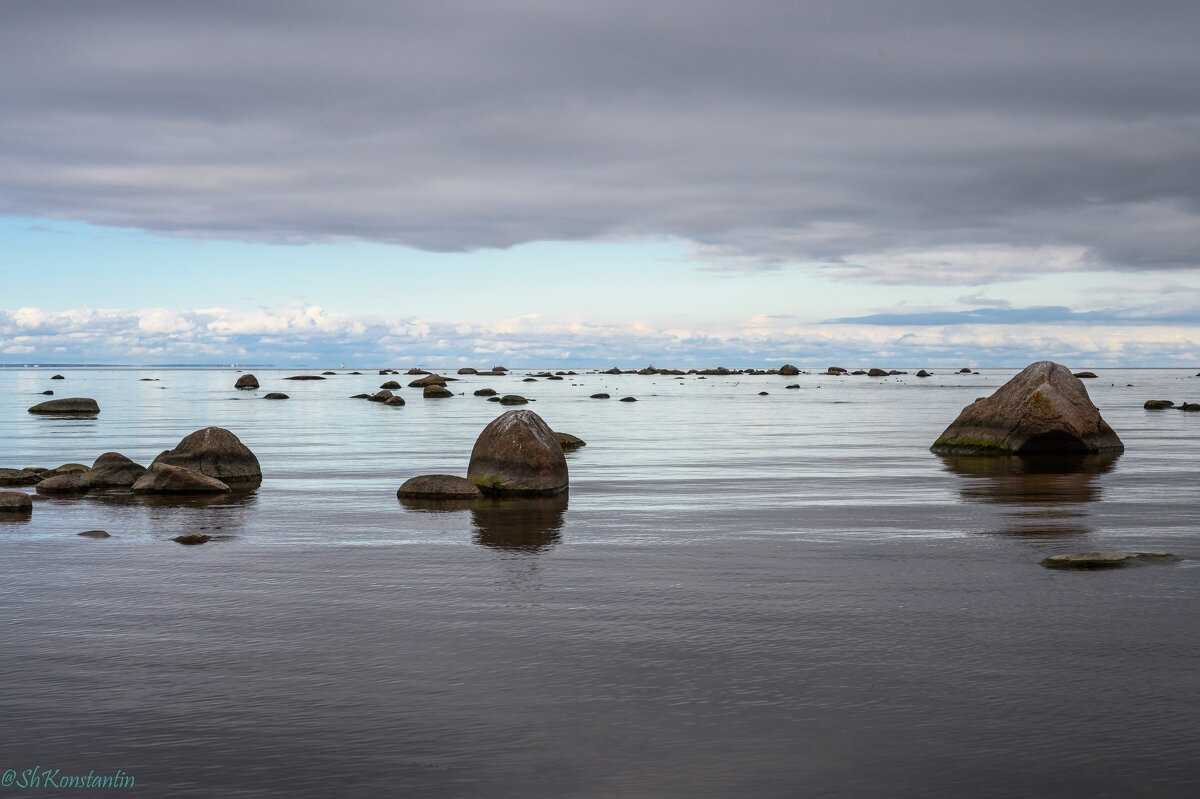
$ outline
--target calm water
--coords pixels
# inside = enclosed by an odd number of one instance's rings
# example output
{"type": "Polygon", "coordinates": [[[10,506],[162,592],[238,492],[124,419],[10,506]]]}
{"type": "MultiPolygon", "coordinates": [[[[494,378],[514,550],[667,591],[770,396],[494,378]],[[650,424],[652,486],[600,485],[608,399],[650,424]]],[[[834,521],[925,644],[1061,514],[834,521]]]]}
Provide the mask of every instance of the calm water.
{"type": "MultiPolygon", "coordinates": [[[[1196,521],[1200,414],[1143,411],[1146,398],[1200,401],[1194,370],[1106,370],[1086,387],[1128,449],[1115,463],[1080,463],[1066,475],[942,459],[926,449],[965,404],[998,388],[1015,370],[918,378],[580,376],[557,381],[465,376],[454,399],[427,402],[412,388],[402,409],[346,398],[392,379],[371,373],[309,382],[281,381],[289,372],[258,371],[262,392],[234,392],[235,371],[61,369],[64,382],[44,370],[0,370],[0,467],[53,466],[117,450],[142,463],[208,424],[231,428],[259,456],[266,481],[253,494],[187,503],[150,503],[121,494],[38,500],[28,521],[0,521],[0,768],[134,774],[137,796],[190,797],[728,797],[1189,797],[1200,795],[1199,538],[1196,521]],[[589,442],[569,459],[570,496],[546,503],[495,503],[443,512],[400,505],[394,491],[410,475],[464,472],[476,434],[503,409],[470,394],[483,385],[525,394],[550,425],[589,442]],[[1100,549],[1165,549],[1189,558],[1180,564],[1083,573],[1048,571],[1036,563],[1049,554],[1100,549]],[[103,411],[95,420],[39,418],[25,412],[43,390],[98,399],[103,411]],[[203,547],[180,547],[169,538],[197,530],[220,537],[203,547]],[[98,542],[74,535],[98,527],[115,536],[98,542]],[[258,400],[269,390],[287,391],[290,401],[258,400]]],[[[133,791],[66,791],[63,795],[133,795],[133,791]]]]}

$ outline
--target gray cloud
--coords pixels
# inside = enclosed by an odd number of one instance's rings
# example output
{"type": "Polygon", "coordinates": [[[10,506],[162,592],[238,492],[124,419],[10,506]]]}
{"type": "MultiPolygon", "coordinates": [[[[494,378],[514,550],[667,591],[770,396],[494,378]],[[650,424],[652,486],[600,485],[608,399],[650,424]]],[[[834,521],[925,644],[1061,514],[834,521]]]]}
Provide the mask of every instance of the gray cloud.
{"type": "Polygon", "coordinates": [[[670,234],[695,242],[696,256],[720,269],[773,269],[798,264],[832,264],[827,273],[857,282],[976,285],[1053,270],[1194,268],[1200,263],[1200,51],[1194,44],[1200,9],[1194,2],[1011,2],[976,6],[926,1],[608,3],[444,2],[431,3],[204,2],[19,3],[6,5],[0,40],[0,214],[78,219],[178,235],[293,242],[360,238],[450,251],[539,241],[670,234]]]}

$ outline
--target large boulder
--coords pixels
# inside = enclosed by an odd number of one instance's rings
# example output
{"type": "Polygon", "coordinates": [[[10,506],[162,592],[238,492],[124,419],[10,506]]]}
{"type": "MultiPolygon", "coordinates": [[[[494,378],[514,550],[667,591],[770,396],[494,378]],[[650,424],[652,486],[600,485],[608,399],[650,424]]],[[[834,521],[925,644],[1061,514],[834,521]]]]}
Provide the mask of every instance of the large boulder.
{"type": "Polygon", "coordinates": [[[82,476],[89,487],[94,489],[129,488],[146,472],[146,468],[134,462],[122,454],[114,452],[106,452],[97,458],[90,470],[82,476]]]}
{"type": "Polygon", "coordinates": [[[481,493],[474,483],[462,477],[440,474],[415,476],[403,483],[397,493],[398,498],[423,499],[451,499],[455,500],[479,498],[481,493]]]}
{"type": "Polygon", "coordinates": [[[228,484],[259,484],[262,479],[261,467],[255,455],[231,431],[218,427],[208,427],[186,436],[174,449],[163,452],[152,462],[187,468],[228,484]]]}
{"type": "Polygon", "coordinates": [[[64,398],[42,402],[29,408],[27,412],[35,414],[98,414],[100,410],[96,401],[91,398],[64,398]]]}
{"type": "Polygon", "coordinates": [[[251,374],[244,374],[239,376],[235,383],[235,389],[242,390],[248,390],[257,389],[261,386],[255,375],[251,374]]]}
{"type": "Polygon", "coordinates": [[[514,410],[503,413],[484,428],[474,445],[466,477],[486,495],[553,495],[568,488],[568,472],[566,460],[555,433],[540,416],[530,410],[514,410]]]}
{"type": "Polygon", "coordinates": [[[790,364],[786,364],[779,368],[778,374],[786,376],[794,376],[800,374],[800,370],[795,366],[790,364]]]}
{"type": "Polygon", "coordinates": [[[33,504],[29,495],[23,492],[5,491],[0,491],[0,513],[31,513],[33,504]]]}
{"type": "Polygon", "coordinates": [[[1048,361],[1041,361],[1030,365],[991,395],[967,406],[931,447],[935,453],[985,455],[1121,452],[1124,448],[1118,436],[1102,418],[1083,385],[1065,366],[1048,361]]]}
{"type": "Polygon", "coordinates": [[[156,460],[149,468],[146,473],[133,484],[132,489],[134,493],[165,494],[210,494],[230,492],[230,486],[219,480],[185,467],[171,465],[156,460]]]}

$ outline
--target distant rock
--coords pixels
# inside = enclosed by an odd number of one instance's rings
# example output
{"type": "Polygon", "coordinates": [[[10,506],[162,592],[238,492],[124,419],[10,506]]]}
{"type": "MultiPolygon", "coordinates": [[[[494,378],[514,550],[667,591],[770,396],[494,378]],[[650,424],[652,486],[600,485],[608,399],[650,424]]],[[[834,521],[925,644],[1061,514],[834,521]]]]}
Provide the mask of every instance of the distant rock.
{"type": "Polygon", "coordinates": [[[1073,374],[1074,377],[1083,379],[1096,378],[1098,377],[1095,373],[1088,371],[1083,371],[1074,373],[1073,374]]]}
{"type": "Polygon", "coordinates": [[[32,485],[36,483],[40,480],[39,474],[28,471],[8,468],[0,468],[0,486],[19,486],[32,485]]]}
{"type": "Polygon", "coordinates": [[[424,387],[423,395],[425,399],[449,398],[455,395],[443,386],[431,384],[424,387]]]}
{"type": "Polygon", "coordinates": [[[333,371],[326,371],[321,374],[325,375],[336,375],[337,373],[333,371]]]}
{"type": "Polygon", "coordinates": [[[531,377],[527,377],[522,380],[522,382],[537,382],[537,378],[531,377]]]}
{"type": "Polygon", "coordinates": [[[785,389],[798,389],[800,388],[800,384],[792,384],[785,386],[785,389]]]}
{"type": "Polygon", "coordinates": [[[551,495],[565,490],[568,485],[568,472],[563,450],[556,435],[539,415],[529,410],[512,410],[504,413],[484,428],[473,447],[467,478],[484,493],[491,495],[551,495]]]}
{"type": "Polygon", "coordinates": [[[261,386],[255,375],[251,374],[244,374],[239,376],[235,383],[235,389],[242,390],[250,390],[257,389],[261,386]]]}
{"type": "Polygon", "coordinates": [[[587,445],[586,442],[579,438],[570,434],[559,432],[554,433],[558,440],[560,445],[564,451],[571,451],[587,445]]]}
{"type": "Polygon", "coordinates": [[[418,367],[414,367],[407,370],[406,375],[427,375],[432,374],[428,371],[422,369],[418,367]]]}
{"type": "Polygon", "coordinates": [[[1187,403],[1185,402],[1178,406],[1178,409],[1183,411],[1194,412],[1200,411],[1200,403],[1187,403]]]}
{"type": "Polygon", "coordinates": [[[106,452],[97,458],[90,470],[84,474],[84,480],[91,489],[111,489],[130,488],[146,471],[146,467],[141,466],[122,454],[114,452],[106,452]]]}
{"type": "Polygon", "coordinates": [[[394,396],[391,391],[386,389],[380,391],[373,395],[368,397],[369,401],[383,403],[394,396]]]}
{"type": "Polygon", "coordinates": [[[590,395],[590,398],[597,399],[606,399],[610,398],[610,394],[601,392],[602,393],[597,393],[590,395]]]}
{"type": "Polygon", "coordinates": [[[45,390],[47,391],[39,392],[43,395],[50,395],[50,396],[54,395],[54,391],[50,390],[45,390]]]}
{"type": "Polygon", "coordinates": [[[84,473],[89,471],[91,467],[84,464],[71,462],[63,464],[54,469],[48,470],[43,473],[43,477],[60,474],[65,474],[84,473]]]}
{"type": "Polygon", "coordinates": [[[401,387],[400,383],[393,380],[389,380],[384,383],[379,387],[382,389],[400,389],[401,387]]]}
{"type": "Polygon", "coordinates": [[[87,415],[98,414],[100,410],[96,401],[90,398],[63,398],[59,399],[46,401],[29,408],[27,412],[35,414],[52,414],[87,415]]]}
{"type": "Polygon", "coordinates": [[[1118,436],[1103,419],[1080,380],[1074,377],[1066,367],[1049,361],[1041,361],[1030,365],[991,395],[967,406],[931,447],[932,451],[942,454],[1054,454],[1123,451],[1124,447],[1118,436]]]}
{"type": "Polygon", "coordinates": [[[361,394],[352,395],[348,398],[361,399],[371,399],[371,395],[363,393],[359,393],[361,394]]]}
{"type": "Polygon", "coordinates": [[[888,376],[888,371],[882,369],[876,368],[871,368],[867,373],[868,375],[873,377],[888,376]]]}
{"type": "Polygon", "coordinates": [[[191,469],[156,461],[149,468],[146,473],[133,484],[132,489],[133,493],[162,494],[211,494],[229,492],[231,487],[222,481],[191,469]]]}
{"type": "Polygon", "coordinates": [[[638,402],[637,398],[630,396],[625,396],[618,401],[623,402],[638,402]]]}
{"type": "Polygon", "coordinates": [[[829,366],[825,374],[832,375],[844,374],[848,371],[846,368],[834,366],[829,366]]]}
{"type": "Polygon", "coordinates": [[[206,543],[212,540],[211,536],[205,534],[193,533],[178,536],[171,539],[175,542],[185,545],[198,545],[206,543]]]}
{"type": "Polygon", "coordinates": [[[867,375],[869,373],[865,370],[855,370],[849,373],[849,374],[857,376],[867,375]]]}
{"type": "Polygon", "coordinates": [[[56,374],[49,379],[54,380],[62,380],[66,378],[64,376],[60,374],[56,374]]]}
{"type": "Polygon", "coordinates": [[[519,395],[504,395],[498,400],[501,405],[522,405],[528,403],[528,399],[519,395]]]}
{"type": "Polygon", "coordinates": [[[959,374],[970,374],[972,370],[968,368],[963,368],[959,370],[958,371],[959,374]]]}
{"type": "Polygon", "coordinates": [[[501,372],[501,373],[509,371],[506,367],[502,366],[493,366],[491,371],[496,372],[501,372]]]}
{"type": "Polygon", "coordinates": [[[921,378],[933,376],[923,368],[916,373],[916,377],[921,377],[921,378]]]}
{"type": "Polygon", "coordinates": [[[903,375],[907,375],[908,373],[907,371],[899,370],[889,370],[888,373],[889,376],[903,375]]]}
{"type": "Polygon", "coordinates": [[[487,401],[490,402],[495,402],[499,403],[502,397],[493,395],[494,396],[491,396],[487,397],[487,401]]]}
{"type": "Polygon", "coordinates": [[[91,490],[84,473],[72,473],[52,476],[37,483],[35,491],[40,494],[56,495],[73,494],[82,494],[91,490]]]}
{"type": "Polygon", "coordinates": [[[445,386],[448,378],[435,374],[428,374],[425,377],[414,380],[408,384],[411,387],[427,387],[432,385],[445,386]]]}
{"type": "Polygon", "coordinates": [[[439,474],[415,476],[404,482],[397,492],[397,498],[422,499],[449,499],[456,500],[477,498],[483,495],[473,482],[462,477],[439,474]]]}
{"type": "Polygon", "coordinates": [[[786,376],[794,376],[800,374],[800,370],[796,366],[789,364],[785,364],[779,368],[778,374],[786,376]]]}
{"type": "Polygon", "coordinates": [[[474,396],[493,396],[497,394],[497,392],[490,388],[482,388],[474,391],[474,396]]]}
{"type": "Polygon", "coordinates": [[[258,460],[249,448],[245,446],[237,436],[227,429],[216,427],[208,427],[188,435],[173,449],[161,453],[154,462],[191,469],[199,473],[231,485],[256,484],[261,483],[262,475],[258,460]]]}
{"type": "Polygon", "coordinates": [[[457,370],[457,374],[462,375],[475,375],[478,373],[476,369],[469,367],[464,367],[457,370]]]}
{"type": "Polygon", "coordinates": [[[1173,401],[1165,400],[1149,400],[1144,403],[1144,408],[1153,410],[1160,409],[1165,409],[1173,407],[1175,403],[1173,401]]]}
{"type": "Polygon", "coordinates": [[[33,503],[29,495],[23,492],[5,491],[0,491],[0,513],[7,513],[20,514],[32,512],[33,503]]]}
{"type": "Polygon", "coordinates": [[[1094,552],[1054,555],[1040,561],[1040,565],[1051,568],[1070,569],[1103,569],[1150,562],[1167,563],[1182,560],[1178,556],[1165,552],[1128,552],[1115,551],[1111,552],[1094,552]]]}
{"type": "Polygon", "coordinates": [[[80,537],[85,537],[95,539],[106,539],[112,537],[109,533],[103,530],[89,530],[75,534],[80,537]]]}
{"type": "Polygon", "coordinates": [[[283,379],[288,380],[299,381],[314,380],[325,380],[325,377],[318,375],[297,375],[295,376],[290,376],[283,379]]]}
{"type": "Polygon", "coordinates": [[[262,398],[269,400],[285,400],[291,398],[287,394],[279,392],[272,392],[267,394],[262,398]]]}
{"type": "Polygon", "coordinates": [[[405,399],[397,395],[388,398],[383,401],[383,404],[394,407],[406,405],[405,399]]]}
{"type": "Polygon", "coordinates": [[[769,395],[769,392],[765,391],[760,391],[759,394],[759,396],[765,396],[769,395]]]}

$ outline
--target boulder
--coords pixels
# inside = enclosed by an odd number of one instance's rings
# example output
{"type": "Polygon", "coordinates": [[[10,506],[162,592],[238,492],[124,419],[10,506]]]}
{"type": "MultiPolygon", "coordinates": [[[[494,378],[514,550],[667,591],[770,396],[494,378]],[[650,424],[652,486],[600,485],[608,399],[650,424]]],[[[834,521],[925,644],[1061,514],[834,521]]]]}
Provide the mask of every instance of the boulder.
{"type": "Polygon", "coordinates": [[[33,504],[32,500],[28,494],[22,492],[6,491],[0,491],[0,513],[31,513],[33,504]]]}
{"type": "Polygon", "coordinates": [[[54,391],[50,390],[45,390],[47,391],[39,392],[43,395],[51,396],[54,395],[54,391]]]}
{"type": "Polygon", "coordinates": [[[257,389],[261,386],[255,375],[251,374],[244,374],[239,376],[235,383],[235,389],[242,390],[250,390],[257,389]]]}
{"type": "Polygon", "coordinates": [[[97,414],[100,410],[96,401],[90,398],[63,398],[59,399],[46,401],[29,408],[27,412],[35,414],[97,414]]]}
{"type": "Polygon", "coordinates": [[[619,402],[634,402],[639,401],[634,397],[628,396],[620,399],[619,402]]]}
{"type": "Polygon", "coordinates": [[[267,394],[262,398],[269,400],[285,400],[291,398],[287,394],[279,392],[272,392],[267,394]]]}
{"type": "Polygon", "coordinates": [[[106,452],[97,458],[90,470],[84,474],[84,480],[91,489],[129,488],[146,472],[146,468],[134,462],[122,454],[114,452],[106,452]]]}
{"type": "Polygon", "coordinates": [[[501,398],[502,397],[494,395],[492,396],[487,397],[487,401],[490,402],[500,402],[501,398]]]}
{"type": "Polygon", "coordinates": [[[844,374],[848,371],[846,368],[834,366],[830,366],[827,370],[826,374],[835,375],[840,374],[844,374]]]}
{"type": "Polygon", "coordinates": [[[133,484],[132,489],[134,493],[165,494],[209,494],[222,493],[230,491],[229,485],[217,479],[185,467],[172,465],[156,460],[149,468],[146,473],[133,484]]]}
{"type": "Polygon", "coordinates": [[[501,405],[522,405],[528,403],[528,399],[519,395],[504,395],[498,400],[501,405]]]}
{"type": "Polygon", "coordinates": [[[91,467],[80,463],[66,463],[43,473],[43,478],[51,475],[81,473],[88,472],[91,467]]]}
{"type": "Polygon", "coordinates": [[[427,376],[414,380],[408,384],[411,387],[427,387],[432,385],[445,386],[448,378],[435,374],[427,374],[427,376]]]}
{"type": "Polygon", "coordinates": [[[464,367],[457,370],[457,374],[462,375],[475,375],[478,373],[476,369],[469,367],[464,367]]]}
{"type": "Polygon", "coordinates": [[[1080,380],[1074,377],[1066,367],[1049,361],[1041,361],[1030,365],[991,395],[967,406],[931,447],[932,452],[944,454],[1025,455],[1123,451],[1124,447],[1118,436],[1103,419],[1080,380]]]}
{"type": "Polygon", "coordinates": [[[262,479],[261,467],[255,455],[231,431],[218,427],[208,427],[188,435],[173,449],[161,453],[153,462],[186,468],[228,484],[259,484],[262,479]]]}
{"type": "Polygon", "coordinates": [[[384,400],[383,404],[390,406],[404,406],[406,403],[402,397],[398,396],[393,396],[384,400]]]}
{"type": "Polygon", "coordinates": [[[424,387],[423,395],[425,399],[438,398],[449,398],[455,395],[442,385],[431,384],[424,387]]]}
{"type": "Polygon", "coordinates": [[[91,490],[84,474],[78,473],[51,476],[41,481],[35,486],[38,494],[81,494],[91,490]]]}
{"type": "Polygon", "coordinates": [[[962,368],[957,372],[960,374],[970,374],[972,370],[969,368],[962,368]]]}
{"type": "Polygon", "coordinates": [[[1094,552],[1054,555],[1040,561],[1040,565],[1051,568],[1070,569],[1100,569],[1118,567],[1150,562],[1174,562],[1181,559],[1168,552],[1114,552],[1094,552]]]}
{"type": "Polygon", "coordinates": [[[872,368],[867,371],[868,376],[877,377],[884,376],[888,376],[889,372],[885,370],[877,368],[872,368]]]}
{"type": "Polygon", "coordinates": [[[907,371],[899,370],[889,370],[888,373],[889,376],[902,375],[907,375],[908,373],[907,371]]]}
{"type": "Polygon", "coordinates": [[[389,390],[394,389],[400,389],[401,387],[400,383],[393,380],[389,380],[382,384],[381,384],[380,388],[389,390]]]}
{"type": "Polygon", "coordinates": [[[922,378],[931,376],[931,374],[925,370],[921,368],[915,375],[922,378]]]}
{"type": "Polygon", "coordinates": [[[22,486],[36,484],[40,479],[39,474],[30,471],[7,468],[0,468],[0,486],[22,486]]]}
{"type": "Polygon", "coordinates": [[[1167,400],[1149,400],[1144,403],[1144,409],[1164,409],[1174,407],[1174,402],[1167,400]]]}
{"type": "Polygon", "coordinates": [[[796,366],[789,364],[785,364],[778,370],[778,374],[786,376],[794,376],[800,374],[800,370],[796,366]]]}
{"type": "Polygon", "coordinates": [[[1084,379],[1097,378],[1097,376],[1094,372],[1086,371],[1079,372],[1073,373],[1073,377],[1084,379]]]}
{"type": "Polygon", "coordinates": [[[475,484],[464,478],[450,475],[434,474],[414,477],[404,482],[397,492],[397,498],[424,499],[451,499],[455,500],[476,498],[483,496],[475,484]]]}
{"type": "Polygon", "coordinates": [[[411,375],[427,375],[431,374],[431,373],[418,367],[414,367],[407,370],[406,374],[411,375]]]}
{"type": "Polygon", "coordinates": [[[800,388],[800,384],[790,384],[786,386],[785,385],[785,389],[798,389],[800,388]]]}
{"type": "Polygon", "coordinates": [[[509,371],[507,367],[501,366],[493,366],[491,371],[503,373],[509,371]]]}
{"type": "Polygon", "coordinates": [[[394,396],[390,390],[384,390],[380,391],[373,395],[368,397],[369,400],[373,402],[385,402],[394,396]]]}
{"type": "Polygon", "coordinates": [[[322,372],[322,375],[336,375],[337,373],[333,371],[326,371],[322,372]]]}
{"type": "Polygon", "coordinates": [[[175,542],[185,545],[197,545],[206,543],[212,540],[210,535],[195,533],[177,536],[172,539],[175,542]]]}
{"type": "Polygon", "coordinates": [[[564,452],[574,450],[587,445],[586,442],[579,438],[570,434],[559,432],[554,432],[564,452]]]}
{"type": "Polygon", "coordinates": [[[568,470],[562,448],[556,435],[540,416],[530,410],[512,410],[504,413],[485,427],[474,445],[466,477],[487,495],[554,495],[568,488],[568,470]]]}
{"type": "Polygon", "coordinates": [[[1189,403],[1185,402],[1178,406],[1178,409],[1183,411],[1194,412],[1200,411],[1200,403],[1189,403]]]}
{"type": "Polygon", "coordinates": [[[764,396],[769,395],[769,392],[765,391],[760,391],[759,394],[760,396],[764,396]]]}
{"type": "Polygon", "coordinates": [[[359,393],[361,394],[352,395],[348,398],[361,399],[371,399],[371,395],[363,393],[359,393]]]}
{"type": "Polygon", "coordinates": [[[497,393],[494,389],[488,388],[482,388],[474,391],[474,396],[493,396],[497,393]]]}
{"type": "Polygon", "coordinates": [[[527,377],[522,380],[522,382],[537,382],[537,378],[531,377],[527,377]]]}
{"type": "Polygon", "coordinates": [[[590,398],[597,399],[606,399],[610,398],[610,394],[601,392],[602,393],[598,393],[590,395],[590,398]]]}
{"type": "Polygon", "coordinates": [[[54,380],[64,380],[65,378],[64,376],[60,374],[56,374],[49,379],[54,380]]]}

